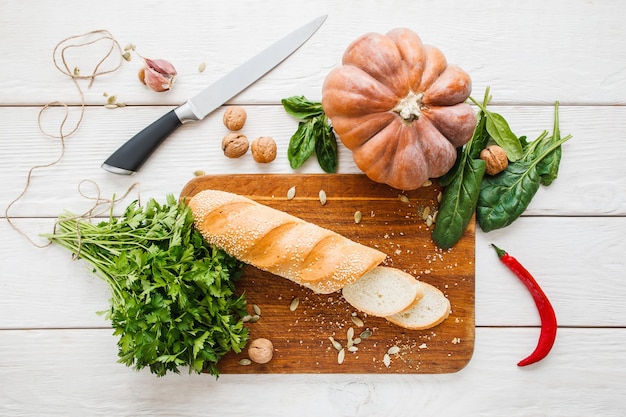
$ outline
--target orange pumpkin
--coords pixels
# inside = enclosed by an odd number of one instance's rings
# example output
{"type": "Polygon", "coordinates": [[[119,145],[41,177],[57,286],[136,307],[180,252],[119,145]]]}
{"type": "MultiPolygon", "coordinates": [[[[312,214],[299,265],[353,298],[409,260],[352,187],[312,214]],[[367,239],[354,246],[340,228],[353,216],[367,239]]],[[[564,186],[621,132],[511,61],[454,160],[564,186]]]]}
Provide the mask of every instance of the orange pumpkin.
{"type": "Polygon", "coordinates": [[[403,190],[417,189],[430,178],[440,177],[451,169],[456,159],[456,148],[461,147],[471,138],[476,122],[475,112],[466,101],[471,92],[471,80],[468,74],[457,66],[449,65],[439,49],[422,43],[418,35],[408,29],[398,28],[384,35],[373,33],[365,34],[350,44],[343,55],[342,65],[332,70],[325,79],[322,92],[323,109],[331,121],[335,132],[346,147],[352,151],[355,163],[370,179],[403,190]]]}

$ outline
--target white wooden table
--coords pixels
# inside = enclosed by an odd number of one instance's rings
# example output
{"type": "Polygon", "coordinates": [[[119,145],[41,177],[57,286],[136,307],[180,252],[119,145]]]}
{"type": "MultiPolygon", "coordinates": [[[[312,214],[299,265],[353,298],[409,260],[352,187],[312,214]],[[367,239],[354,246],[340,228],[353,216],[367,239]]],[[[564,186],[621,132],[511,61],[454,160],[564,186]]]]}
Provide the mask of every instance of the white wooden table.
{"type": "MultiPolygon", "coordinates": [[[[95,312],[108,308],[107,286],[60,247],[36,248],[3,219],[0,226],[0,416],[138,416],[209,415],[232,416],[375,416],[386,415],[465,416],[622,416],[626,410],[626,287],[625,283],[626,223],[626,3],[619,1],[404,1],[203,1],[169,2],[109,0],[105,2],[0,1],[0,204],[3,209],[23,191],[29,167],[54,161],[61,152],[60,141],[41,134],[37,119],[43,104],[58,101],[71,105],[66,132],[75,124],[81,98],[72,81],[53,66],[52,50],[64,38],[97,29],[108,29],[122,46],[132,42],[143,56],[172,60],[180,74],[172,92],[151,93],[136,80],[137,57],[112,74],[99,77],[90,88],[81,80],[87,106],[79,131],[66,138],[66,151],[59,164],[35,171],[28,192],[9,212],[16,226],[39,244],[38,234],[50,231],[55,217],[65,209],[83,211],[92,204],[77,191],[81,179],[95,180],[105,197],[122,194],[134,182],[139,182],[141,196],[162,199],[169,193],[177,194],[197,169],[212,173],[290,173],[285,148],[296,124],[281,108],[279,99],[297,94],[320,101],[322,81],[350,41],[367,31],[385,32],[401,25],[412,29],[472,75],[475,98],[491,86],[493,108],[508,118],[514,131],[532,138],[551,126],[554,100],[561,101],[561,131],[575,136],[564,145],[560,176],[550,188],[542,188],[523,217],[507,229],[476,236],[476,340],[474,356],[465,369],[449,375],[223,375],[216,381],[210,375],[171,375],[161,378],[117,364],[116,341],[107,322],[95,312]],[[222,108],[201,123],[185,125],[158,150],[138,174],[131,177],[109,174],[100,168],[101,161],[139,129],[286,33],[321,14],[330,15],[318,33],[288,60],[231,101],[248,109],[247,134],[273,136],[280,146],[277,161],[265,166],[254,163],[249,154],[240,160],[227,160],[220,150],[222,108]],[[555,348],[544,361],[521,370],[515,363],[533,349],[539,332],[537,311],[525,288],[498,262],[490,244],[495,241],[522,261],[537,277],[554,304],[560,325],[555,348]],[[114,110],[104,109],[106,91],[128,106],[114,110]],[[205,60],[208,68],[200,74],[197,67],[205,60]]],[[[62,112],[58,107],[46,113],[41,123],[48,132],[58,133],[62,112]]],[[[98,54],[83,49],[70,60],[86,74],[98,54]]],[[[340,172],[358,172],[346,148],[340,148],[340,172]]],[[[321,172],[314,162],[297,172],[321,172]]],[[[87,185],[83,191],[93,196],[95,191],[87,185]]]]}

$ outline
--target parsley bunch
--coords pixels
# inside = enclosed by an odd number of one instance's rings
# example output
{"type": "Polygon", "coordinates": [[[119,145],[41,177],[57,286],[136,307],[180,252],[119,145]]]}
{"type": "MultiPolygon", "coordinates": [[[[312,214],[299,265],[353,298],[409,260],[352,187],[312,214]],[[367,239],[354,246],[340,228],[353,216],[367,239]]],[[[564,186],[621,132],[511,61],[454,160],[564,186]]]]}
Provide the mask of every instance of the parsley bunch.
{"type": "Polygon", "coordinates": [[[178,203],[172,195],[168,195],[166,204],[161,205],[152,198],[143,208],[136,202],[131,203],[120,218],[112,217],[96,225],[69,212],[59,217],[57,229],[53,234],[45,235],[49,240],[70,250],[77,258],[85,260],[94,268],[94,272],[107,282],[111,289],[110,309],[106,314],[119,338],[119,362],[139,370],[145,367],[158,376],[164,376],[169,371],[179,373],[178,366],[188,366],[190,373],[208,372],[216,377],[220,374],[216,365],[222,356],[231,350],[239,353],[248,341],[248,332],[241,322],[246,313],[244,296],[235,296],[234,281],[241,276],[243,264],[219,249],[208,245],[193,225],[193,216],[190,208],[183,203],[178,203]]]}

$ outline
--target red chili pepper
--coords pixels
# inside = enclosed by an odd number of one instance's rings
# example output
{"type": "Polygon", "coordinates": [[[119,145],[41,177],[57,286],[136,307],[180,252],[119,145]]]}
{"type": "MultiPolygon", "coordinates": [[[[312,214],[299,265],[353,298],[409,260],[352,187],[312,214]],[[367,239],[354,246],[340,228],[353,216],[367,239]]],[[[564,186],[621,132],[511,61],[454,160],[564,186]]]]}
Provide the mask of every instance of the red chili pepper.
{"type": "Polygon", "coordinates": [[[505,251],[492,244],[500,260],[513,272],[514,272],[531,293],[538,310],[541,321],[541,331],[537,346],[533,352],[527,357],[521,360],[517,365],[524,366],[534,363],[544,358],[550,351],[555,341],[557,329],[557,322],[554,310],[548,298],[539,285],[527,269],[522,266],[517,259],[511,256],[505,251]]]}

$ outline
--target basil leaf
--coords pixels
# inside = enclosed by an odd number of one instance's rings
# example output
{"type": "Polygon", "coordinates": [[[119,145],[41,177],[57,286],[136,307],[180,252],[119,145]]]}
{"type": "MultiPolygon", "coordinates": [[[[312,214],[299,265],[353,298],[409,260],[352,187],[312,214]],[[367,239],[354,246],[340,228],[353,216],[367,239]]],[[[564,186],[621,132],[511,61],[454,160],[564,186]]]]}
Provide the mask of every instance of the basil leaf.
{"type": "Polygon", "coordinates": [[[506,120],[500,114],[491,112],[484,110],[486,115],[486,130],[494,141],[505,150],[509,161],[514,162],[518,160],[522,157],[522,145],[519,139],[511,130],[506,120]]]}
{"type": "Polygon", "coordinates": [[[444,190],[437,219],[432,236],[437,245],[443,249],[448,249],[458,242],[464,233],[475,211],[480,191],[480,186],[484,176],[485,170],[485,162],[479,159],[465,158],[458,175],[454,179],[444,190]]]}
{"type": "Polygon", "coordinates": [[[288,159],[292,169],[298,169],[311,156],[316,146],[315,133],[315,119],[304,122],[299,122],[296,132],[291,136],[288,148],[288,159]]]}
{"type": "Polygon", "coordinates": [[[281,100],[282,105],[287,113],[299,120],[305,120],[322,115],[324,112],[321,103],[312,102],[308,100],[303,96],[292,96],[294,97],[285,98],[281,100]]]}
{"type": "Polygon", "coordinates": [[[315,118],[315,129],[316,133],[315,146],[316,155],[321,168],[327,173],[334,173],[337,171],[338,163],[338,159],[337,142],[332,127],[326,121],[326,116],[323,117],[315,118]]]}
{"type": "Polygon", "coordinates": [[[540,178],[534,163],[522,160],[511,164],[501,173],[495,176],[485,178],[480,191],[477,208],[477,219],[481,229],[485,232],[508,226],[524,212],[540,186],[540,178]]]}

